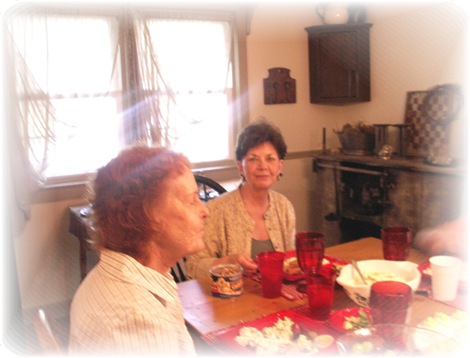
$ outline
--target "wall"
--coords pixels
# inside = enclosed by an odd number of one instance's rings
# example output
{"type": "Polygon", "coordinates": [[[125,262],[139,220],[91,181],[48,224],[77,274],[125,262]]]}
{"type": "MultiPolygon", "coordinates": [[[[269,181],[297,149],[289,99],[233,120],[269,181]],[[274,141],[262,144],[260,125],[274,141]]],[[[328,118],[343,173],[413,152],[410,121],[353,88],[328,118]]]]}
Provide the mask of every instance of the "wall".
{"type": "MultiPolygon", "coordinates": [[[[378,123],[403,123],[404,119],[406,92],[424,90],[439,84],[456,83],[464,87],[465,69],[466,13],[454,2],[447,1],[439,3],[416,3],[393,5],[387,2],[367,3],[367,22],[372,24],[370,40],[371,54],[371,102],[340,106],[309,104],[307,34],[304,27],[322,24],[315,11],[316,2],[293,5],[286,3],[274,5],[263,3],[255,8],[248,44],[248,61],[250,112],[251,118],[262,116],[268,117],[280,126],[287,139],[290,151],[321,149],[322,127],[327,128],[327,147],[339,147],[339,142],[332,129],[341,129],[344,123],[362,121],[371,124],[378,123]],[[285,67],[291,70],[291,77],[296,79],[297,103],[293,104],[263,105],[263,78],[268,77],[268,68],[285,67]]],[[[460,121],[452,122],[454,138],[453,153],[459,153],[462,144],[463,120],[464,111],[461,111],[460,121]]]]}
{"type": "MultiPolygon", "coordinates": [[[[332,129],[340,129],[344,123],[359,120],[370,123],[398,123],[403,122],[406,91],[425,90],[437,84],[450,83],[464,83],[465,69],[465,18],[461,9],[451,6],[449,1],[442,4],[402,5],[395,8],[381,4],[367,4],[367,22],[372,23],[371,42],[372,102],[342,106],[313,105],[309,103],[308,92],[307,36],[304,27],[321,24],[315,13],[316,3],[291,3],[286,0],[286,4],[261,2],[254,7],[251,30],[248,40],[248,65],[250,120],[263,115],[279,125],[285,136],[290,153],[320,149],[322,142],[322,127],[327,128],[327,146],[331,148],[340,146],[332,129]],[[291,76],[297,80],[297,104],[263,105],[263,81],[271,67],[285,67],[291,69],[291,76]]],[[[29,313],[34,307],[52,305],[65,309],[79,283],[78,256],[78,244],[76,239],[68,233],[68,206],[84,203],[82,187],[70,194],[56,195],[54,200],[45,202],[40,200],[32,208],[32,218],[14,238],[14,242],[22,307],[29,313]]],[[[315,223],[310,220],[311,212],[316,209],[311,190],[313,178],[310,158],[300,158],[286,161],[284,177],[275,188],[288,196],[295,205],[299,230],[315,228],[315,223]]],[[[465,127],[462,119],[453,124],[455,137],[455,151],[459,150],[465,127]]],[[[232,179],[238,179],[235,171],[232,179]]]]}
{"type": "MultiPolygon", "coordinates": [[[[362,121],[371,124],[404,122],[406,92],[426,90],[438,84],[458,83],[465,93],[465,71],[466,15],[463,8],[449,2],[430,4],[419,4],[368,3],[366,22],[372,23],[370,40],[371,62],[371,102],[339,106],[311,104],[309,99],[307,34],[304,27],[322,24],[315,10],[317,2],[298,4],[283,3],[274,5],[263,3],[255,8],[248,44],[248,71],[250,114],[252,119],[261,116],[269,118],[280,127],[285,136],[290,152],[322,149],[322,128],[326,128],[327,148],[338,148],[340,144],[333,130],[342,128],[345,123],[362,121]],[[295,104],[264,105],[263,88],[263,79],[268,77],[268,68],[283,67],[290,69],[290,76],[296,80],[297,100],[295,104]]],[[[306,171],[293,164],[286,167],[285,185],[279,185],[296,205],[298,224],[298,229],[314,229],[320,227],[310,213],[316,209],[317,203],[311,189],[314,179],[311,172],[311,160],[305,159],[302,166],[306,171]]],[[[464,120],[465,110],[461,110],[458,119],[450,124],[452,140],[451,155],[459,157],[466,151],[465,144],[467,129],[464,120]]]]}

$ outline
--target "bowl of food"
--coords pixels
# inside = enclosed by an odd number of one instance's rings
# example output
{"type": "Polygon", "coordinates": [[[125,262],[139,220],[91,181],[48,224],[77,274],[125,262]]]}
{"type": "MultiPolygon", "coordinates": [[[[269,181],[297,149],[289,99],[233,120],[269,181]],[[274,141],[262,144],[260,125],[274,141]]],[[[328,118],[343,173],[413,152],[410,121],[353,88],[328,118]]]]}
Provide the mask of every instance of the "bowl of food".
{"type": "Polygon", "coordinates": [[[422,328],[396,324],[378,324],[352,331],[339,336],[336,340],[338,351],[340,355],[372,355],[376,356],[383,355],[389,355],[393,356],[400,355],[412,356],[417,355],[450,355],[462,352],[463,346],[453,338],[435,331],[422,328]]]}
{"type": "Polygon", "coordinates": [[[339,285],[341,285],[349,297],[358,305],[362,307],[369,307],[370,288],[373,283],[379,281],[396,281],[403,282],[409,285],[413,291],[416,291],[421,281],[421,275],[417,264],[407,261],[375,260],[365,260],[356,262],[367,283],[364,284],[354,267],[350,264],[344,266],[336,280],[339,285]]]}
{"type": "Polygon", "coordinates": [[[211,291],[212,295],[216,297],[227,298],[239,296],[243,293],[243,270],[241,266],[232,264],[220,264],[222,265],[217,265],[210,268],[209,271],[212,280],[211,283],[211,291]]]}

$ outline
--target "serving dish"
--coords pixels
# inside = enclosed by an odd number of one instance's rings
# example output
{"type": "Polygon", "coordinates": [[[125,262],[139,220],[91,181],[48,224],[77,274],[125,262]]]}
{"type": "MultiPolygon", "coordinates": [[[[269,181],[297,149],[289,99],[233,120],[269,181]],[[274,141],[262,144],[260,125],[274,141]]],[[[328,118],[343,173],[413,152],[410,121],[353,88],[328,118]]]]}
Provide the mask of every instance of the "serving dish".
{"type": "MultiPolygon", "coordinates": [[[[332,344],[325,348],[319,348],[318,354],[337,354],[335,338],[338,334],[335,330],[331,329],[328,325],[322,322],[316,321],[290,310],[282,310],[282,311],[265,316],[249,322],[244,322],[232,327],[227,328],[216,331],[203,336],[203,339],[221,353],[236,355],[255,355],[255,350],[237,343],[236,338],[239,334],[241,329],[245,327],[252,327],[261,330],[267,327],[271,327],[280,319],[288,318],[298,325],[301,331],[306,334],[310,332],[314,332],[319,335],[324,335],[331,336],[333,340],[332,344]]],[[[291,350],[285,354],[300,354],[300,351],[291,350]]]]}
{"type": "MultiPolygon", "coordinates": [[[[324,261],[323,266],[327,267],[330,266],[335,267],[338,273],[342,267],[348,264],[348,262],[344,260],[327,255],[324,255],[324,261]],[[329,261],[326,264],[325,261],[329,261]]],[[[283,277],[285,281],[293,282],[298,281],[305,278],[305,276],[303,273],[291,274],[284,272],[283,277]]],[[[296,258],[296,250],[285,251],[285,260],[292,258],[296,258]]]]}
{"type": "MultiPolygon", "coordinates": [[[[406,283],[412,288],[413,292],[417,290],[421,280],[421,275],[417,264],[407,261],[373,260],[364,260],[356,262],[362,272],[366,277],[376,273],[384,276],[376,280],[400,280],[406,283]]],[[[364,307],[368,307],[370,292],[371,281],[366,284],[361,283],[357,273],[352,264],[348,264],[342,268],[340,273],[336,280],[339,285],[341,285],[349,297],[359,306],[364,307]]]]}

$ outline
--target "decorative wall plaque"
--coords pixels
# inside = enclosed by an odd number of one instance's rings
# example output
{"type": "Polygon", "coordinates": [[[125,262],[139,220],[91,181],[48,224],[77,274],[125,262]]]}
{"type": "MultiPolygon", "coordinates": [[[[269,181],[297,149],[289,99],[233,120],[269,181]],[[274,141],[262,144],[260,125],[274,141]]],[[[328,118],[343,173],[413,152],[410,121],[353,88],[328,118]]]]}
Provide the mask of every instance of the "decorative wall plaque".
{"type": "Polygon", "coordinates": [[[268,70],[269,74],[269,77],[263,80],[264,84],[264,104],[271,104],[296,103],[296,80],[290,77],[290,70],[286,68],[272,68],[268,70]]]}

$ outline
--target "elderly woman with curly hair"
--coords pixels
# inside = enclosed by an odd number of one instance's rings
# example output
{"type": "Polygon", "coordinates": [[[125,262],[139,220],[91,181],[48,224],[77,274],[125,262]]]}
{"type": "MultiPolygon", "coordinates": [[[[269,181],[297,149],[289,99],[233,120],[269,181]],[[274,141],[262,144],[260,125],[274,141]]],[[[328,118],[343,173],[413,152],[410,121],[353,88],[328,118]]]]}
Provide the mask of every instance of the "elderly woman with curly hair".
{"type": "Polygon", "coordinates": [[[207,206],[210,211],[210,218],[206,221],[204,238],[205,244],[205,250],[188,257],[186,264],[188,275],[194,278],[207,276],[210,266],[225,263],[240,264],[246,273],[254,272],[257,268],[257,263],[253,260],[259,252],[272,250],[283,251],[295,249],[295,212],[292,204],[285,196],[271,189],[274,183],[282,177],[282,170],[285,156],[287,152],[287,146],[279,129],[267,120],[261,119],[250,124],[239,134],[235,151],[237,167],[242,179],[238,189],[224,194],[208,202],[207,206]]]}
{"type": "Polygon", "coordinates": [[[166,149],[136,146],[124,151],[99,170],[94,181],[92,203],[100,262],[86,277],[77,290],[72,302],[69,344],[69,352],[73,354],[103,354],[120,355],[163,354],[172,356],[195,355],[194,344],[185,326],[182,308],[177,292],[177,286],[170,273],[170,268],[182,257],[198,252],[204,248],[203,235],[204,222],[208,215],[208,210],[199,198],[197,185],[186,157],[166,149]]]}

